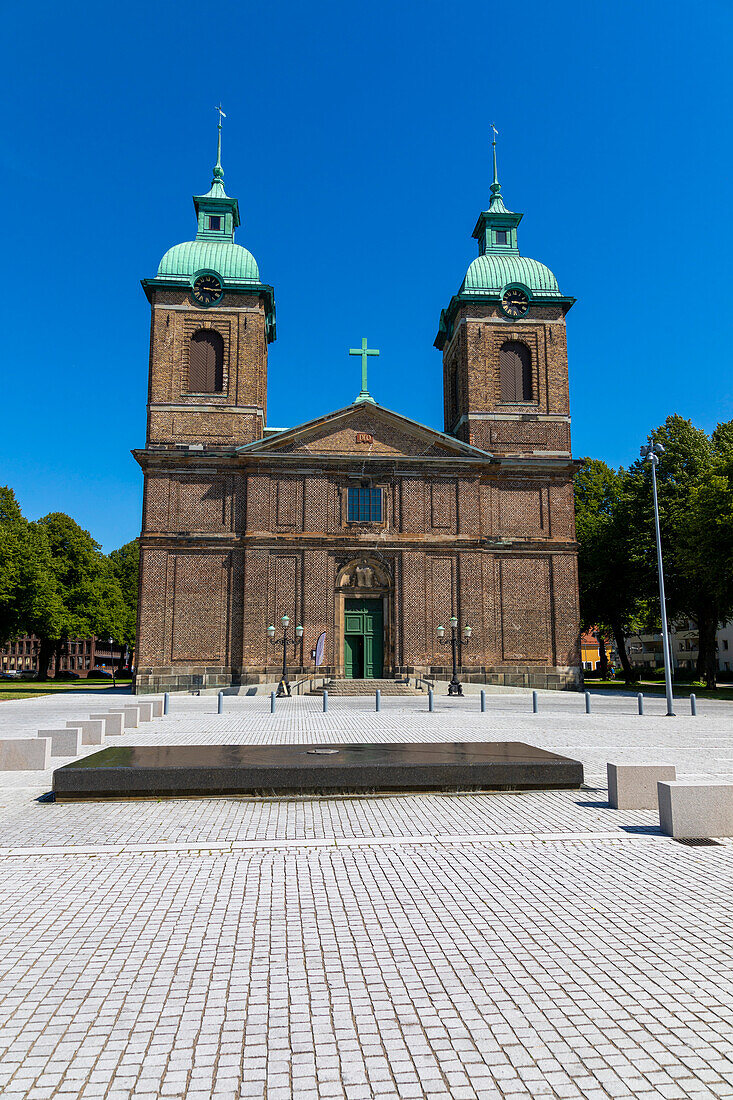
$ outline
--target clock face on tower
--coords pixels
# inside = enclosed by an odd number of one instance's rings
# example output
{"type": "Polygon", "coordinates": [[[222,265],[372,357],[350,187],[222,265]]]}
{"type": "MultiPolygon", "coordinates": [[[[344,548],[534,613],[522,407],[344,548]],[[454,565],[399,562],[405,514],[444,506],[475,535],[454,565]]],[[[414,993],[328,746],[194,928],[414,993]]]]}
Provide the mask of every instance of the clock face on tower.
{"type": "Polygon", "coordinates": [[[209,274],[202,274],[197,277],[193,283],[192,294],[197,303],[201,305],[207,306],[219,301],[223,292],[222,284],[216,276],[209,274]]]}
{"type": "Polygon", "coordinates": [[[502,298],[502,308],[505,314],[512,319],[518,318],[526,314],[529,308],[529,300],[525,292],[517,288],[511,288],[506,290],[502,298]]]}

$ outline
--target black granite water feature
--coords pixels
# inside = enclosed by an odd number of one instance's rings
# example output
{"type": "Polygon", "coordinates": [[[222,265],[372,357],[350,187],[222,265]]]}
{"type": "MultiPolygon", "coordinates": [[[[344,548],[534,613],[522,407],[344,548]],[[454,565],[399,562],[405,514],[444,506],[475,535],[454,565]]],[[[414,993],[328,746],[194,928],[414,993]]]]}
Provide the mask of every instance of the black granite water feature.
{"type": "Polygon", "coordinates": [[[323,795],[380,792],[491,790],[525,790],[579,788],[583,781],[583,768],[580,762],[519,742],[450,742],[446,743],[237,745],[110,747],[57,769],[53,775],[53,791],[57,801],[83,799],[296,794],[323,795]]]}

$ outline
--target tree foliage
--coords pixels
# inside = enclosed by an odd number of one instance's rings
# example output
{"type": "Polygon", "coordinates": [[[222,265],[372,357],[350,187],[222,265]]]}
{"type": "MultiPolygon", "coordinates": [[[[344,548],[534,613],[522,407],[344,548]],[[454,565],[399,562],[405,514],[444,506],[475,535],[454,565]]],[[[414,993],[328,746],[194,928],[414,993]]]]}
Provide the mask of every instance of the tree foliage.
{"type": "MultiPolygon", "coordinates": [[[[717,659],[714,640],[717,627],[733,615],[733,423],[719,424],[710,437],[681,416],[672,415],[650,435],[650,440],[664,445],[657,470],[657,482],[668,616],[671,621],[689,618],[695,621],[699,634],[698,674],[710,686],[715,686],[717,659]]],[[[661,630],[654,521],[651,464],[640,458],[627,470],[612,471],[596,460],[589,460],[576,477],[576,520],[578,536],[581,602],[583,622],[612,626],[621,655],[624,651],[619,639],[636,618],[649,630],[661,630]]]]}
{"type": "Polygon", "coordinates": [[[53,513],[33,523],[25,519],[11,489],[0,487],[0,645],[21,634],[34,634],[40,639],[39,674],[44,679],[49,663],[66,639],[76,636],[96,635],[134,644],[135,618],[137,597],[137,543],[129,544],[107,558],[98,543],[70,517],[62,513],[53,513]]]}
{"type": "Polygon", "coordinates": [[[120,640],[124,640],[131,647],[135,645],[137,616],[139,565],[139,541],[135,539],[110,553],[109,557],[110,567],[119,584],[124,602],[124,631],[120,640]]]}
{"type": "Polygon", "coordinates": [[[62,604],[53,567],[51,548],[43,531],[23,517],[12,490],[7,487],[0,487],[0,645],[22,633],[53,634],[61,613],[62,604]]]}
{"type": "Polygon", "coordinates": [[[601,460],[586,458],[575,479],[576,534],[579,544],[579,574],[581,621],[584,629],[598,628],[602,663],[605,656],[604,634],[613,634],[627,681],[633,678],[626,651],[625,640],[637,607],[637,581],[628,546],[626,504],[624,493],[626,476],[623,470],[615,471],[601,460]]]}

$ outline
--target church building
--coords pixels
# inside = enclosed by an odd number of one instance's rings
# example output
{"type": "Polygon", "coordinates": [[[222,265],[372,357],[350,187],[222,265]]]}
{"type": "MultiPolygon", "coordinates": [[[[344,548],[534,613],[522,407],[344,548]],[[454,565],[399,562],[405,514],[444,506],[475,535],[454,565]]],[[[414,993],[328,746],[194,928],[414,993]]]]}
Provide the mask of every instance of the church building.
{"type": "Polygon", "coordinates": [[[221,159],[221,123],[218,155],[210,191],[193,198],[197,221],[195,238],[167,250],[154,277],[142,281],[152,311],[146,448],[133,452],[144,473],[138,644],[137,692],[252,684],[279,680],[283,649],[278,643],[283,615],[290,619],[288,665],[291,679],[312,673],[315,642],[325,633],[319,674],[358,679],[396,678],[408,674],[450,678],[451,646],[446,644],[452,616],[457,621],[458,661],[463,681],[574,689],[581,684],[577,566],[574,524],[565,315],[575,300],[562,294],[548,266],[519,254],[518,235],[522,215],[506,209],[495,167],[490,202],[473,229],[479,252],[440,317],[435,344],[443,359],[444,425],[440,432],[379,405],[368,392],[366,367],[371,350],[362,341],[363,386],[352,404],[286,430],[267,428],[268,347],[276,338],[274,289],[262,281],[255,258],[233,238],[241,220],[237,201],[226,194],[221,159]]]}

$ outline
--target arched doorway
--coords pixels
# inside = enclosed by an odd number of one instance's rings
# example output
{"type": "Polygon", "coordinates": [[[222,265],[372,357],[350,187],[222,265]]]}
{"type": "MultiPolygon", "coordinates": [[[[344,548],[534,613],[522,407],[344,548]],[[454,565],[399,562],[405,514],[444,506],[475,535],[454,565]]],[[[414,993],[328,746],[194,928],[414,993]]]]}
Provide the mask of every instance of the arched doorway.
{"type": "Polygon", "coordinates": [[[382,564],[366,556],[351,561],[339,570],[336,589],[336,614],[337,636],[340,642],[340,675],[350,679],[378,679],[383,677],[391,665],[390,576],[382,564]]]}

